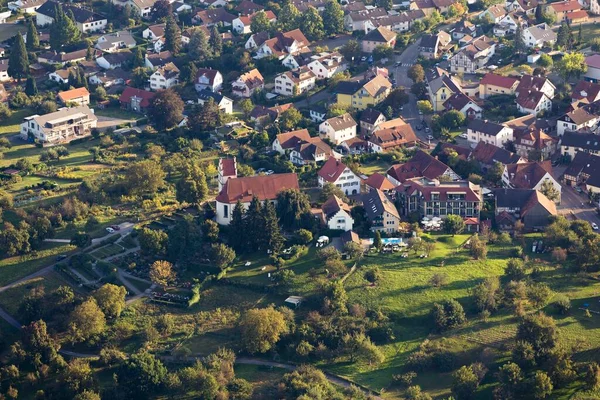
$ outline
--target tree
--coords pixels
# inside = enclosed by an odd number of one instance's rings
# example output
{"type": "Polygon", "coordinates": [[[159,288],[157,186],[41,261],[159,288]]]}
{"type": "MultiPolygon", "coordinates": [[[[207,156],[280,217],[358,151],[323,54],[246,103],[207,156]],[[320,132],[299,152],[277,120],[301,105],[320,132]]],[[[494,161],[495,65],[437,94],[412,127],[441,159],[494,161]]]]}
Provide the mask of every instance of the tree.
{"type": "Polygon", "coordinates": [[[430,101],[428,100],[421,100],[417,101],[417,107],[419,111],[423,114],[429,114],[433,113],[433,107],[430,101]]]}
{"type": "Polygon", "coordinates": [[[297,189],[286,189],[279,192],[277,196],[277,214],[282,225],[288,229],[298,228],[301,224],[302,217],[310,212],[311,207],[310,204],[310,199],[307,194],[297,189]]]}
{"type": "Polygon", "coordinates": [[[467,320],[462,305],[455,300],[447,300],[441,303],[435,303],[432,312],[435,326],[437,330],[442,331],[456,328],[464,324],[467,320]]]}
{"type": "Polygon", "coordinates": [[[465,116],[460,112],[456,110],[450,110],[443,114],[440,120],[441,125],[449,129],[456,129],[464,125],[466,120],[465,116]]]}
{"type": "Polygon", "coordinates": [[[245,226],[246,224],[244,219],[245,211],[243,204],[238,200],[235,207],[233,208],[232,215],[228,230],[229,234],[229,243],[237,252],[241,252],[246,250],[247,238],[245,231],[245,226]]]}
{"type": "Polygon", "coordinates": [[[325,33],[325,30],[322,17],[319,13],[315,7],[309,6],[307,11],[303,12],[300,17],[301,21],[302,30],[305,35],[307,39],[313,41],[322,39],[325,33]]]}
{"type": "Polygon", "coordinates": [[[371,54],[372,54],[374,60],[377,61],[381,60],[385,58],[391,58],[393,55],[393,48],[389,46],[385,45],[377,45],[371,54]]]}
{"type": "Polygon", "coordinates": [[[560,192],[556,189],[555,188],[553,184],[550,180],[545,180],[542,184],[540,188],[540,192],[545,195],[548,199],[552,201],[556,201],[560,200],[560,192]]]}
{"type": "Polygon", "coordinates": [[[597,390],[600,386],[600,367],[597,362],[592,362],[587,365],[586,369],[585,380],[586,387],[590,390],[597,390]]]}
{"type": "Polygon", "coordinates": [[[382,276],[381,269],[380,271],[379,267],[375,266],[375,267],[369,269],[365,272],[364,277],[367,281],[373,284],[374,284],[380,280],[382,276]]]}
{"type": "Polygon", "coordinates": [[[222,37],[216,25],[213,25],[210,35],[209,42],[213,57],[220,57],[222,53],[223,49],[223,42],[222,37]]]}
{"type": "Polygon", "coordinates": [[[205,174],[202,167],[199,162],[193,160],[186,163],[183,169],[181,179],[177,182],[176,189],[177,200],[181,202],[185,202],[198,205],[206,198],[209,192],[205,174]]]}
{"type": "Polygon", "coordinates": [[[138,47],[137,48],[134,54],[134,58],[132,62],[132,70],[136,69],[137,68],[144,68],[145,66],[145,60],[144,55],[142,51],[142,46],[138,47]]]}
{"type": "Polygon", "coordinates": [[[326,33],[330,35],[344,32],[344,14],[343,10],[340,5],[336,0],[330,0],[326,3],[322,18],[326,33]]]}
{"type": "Polygon", "coordinates": [[[236,254],[234,250],[224,244],[220,243],[216,243],[211,246],[211,260],[219,269],[224,270],[229,267],[235,258],[236,254]]]}
{"type": "Polygon", "coordinates": [[[562,22],[558,30],[556,42],[557,46],[565,49],[566,50],[570,50],[572,44],[571,39],[572,34],[571,29],[568,23],[562,22]]]}
{"type": "Polygon", "coordinates": [[[73,399],[76,400],[101,400],[101,399],[100,395],[90,390],[87,390],[87,389],[82,392],[77,394],[73,399]]]}
{"type": "Polygon", "coordinates": [[[461,400],[466,399],[464,400],[472,399],[479,385],[479,380],[472,369],[467,366],[461,366],[453,375],[452,393],[456,398],[461,400]]]}
{"type": "Polygon", "coordinates": [[[269,32],[271,29],[271,23],[269,18],[264,10],[260,10],[254,14],[251,21],[251,32],[256,33],[265,32],[269,32]]]}
{"type": "Polygon", "coordinates": [[[331,196],[336,196],[346,203],[349,200],[341,188],[329,182],[324,184],[322,188],[319,197],[319,201],[323,202],[327,201],[331,196]]]}
{"type": "Polygon", "coordinates": [[[265,247],[273,252],[273,254],[278,254],[282,248],[285,240],[280,230],[278,217],[274,206],[272,202],[266,201],[263,210],[263,215],[265,231],[264,247],[265,247]]]}
{"type": "Polygon", "coordinates": [[[123,391],[128,398],[141,399],[146,399],[153,393],[162,388],[167,376],[167,370],[160,360],[152,354],[145,352],[138,352],[125,361],[117,371],[119,389],[123,391]]]}
{"type": "Polygon", "coordinates": [[[26,83],[25,92],[28,96],[35,96],[39,93],[38,92],[36,81],[33,77],[29,76],[28,75],[26,83]]]}
{"type": "Polygon", "coordinates": [[[155,194],[159,189],[165,185],[165,173],[159,163],[154,160],[144,160],[133,164],[125,171],[125,180],[124,184],[129,193],[133,195],[141,195],[146,193],[155,194]]]}
{"type": "Polygon", "coordinates": [[[435,273],[431,278],[429,282],[433,287],[438,288],[442,287],[443,286],[447,283],[448,278],[446,274],[439,273],[435,273]]]}
{"type": "Polygon", "coordinates": [[[540,57],[536,63],[541,67],[546,68],[551,68],[553,65],[553,60],[549,55],[545,54],[541,54],[540,57]]]}
{"type": "Polygon", "coordinates": [[[282,312],[276,310],[272,307],[260,309],[251,309],[244,313],[241,318],[239,324],[241,335],[241,342],[245,349],[251,354],[260,353],[264,353],[271,349],[279,340],[281,336],[289,332],[289,327],[282,312]]]}
{"type": "Polygon", "coordinates": [[[127,291],[124,286],[119,286],[108,283],[102,286],[93,293],[93,295],[104,314],[109,318],[118,318],[125,307],[125,298],[127,291]]]}
{"type": "Polygon", "coordinates": [[[470,243],[470,253],[475,259],[480,260],[485,260],[487,257],[487,244],[480,239],[478,235],[476,235],[471,238],[470,243]]]}
{"type": "Polygon", "coordinates": [[[172,7],[171,3],[167,0],[157,0],[154,4],[151,10],[150,14],[153,21],[161,20],[172,16],[172,7]]]}
{"type": "Polygon", "coordinates": [[[518,23],[516,28],[515,31],[513,47],[513,51],[518,55],[522,54],[525,51],[526,47],[523,36],[522,26],[518,23]]]}
{"type": "Polygon", "coordinates": [[[244,228],[247,240],[248,249],[255,251],[261,248],[265,242],[265,227],[264,225],[265,221],[263,216],[262,207],[263,209],[262,202],[254,195],[247,210],[244,222],[244,228]]]}
{"type": "Polygon", "coordinates": [[[220,231],[219,226],[215,221],[207,219],[203,222],[202,227],[203,236],[207,242],[212,243],[216,242],[218,240],[220,231]]]}
{"type": "Polygon", "coordinates": [[[526,272],[524,264],[522,260],[514,258],[508,260],[506,268],[504,273],[506,277],[510,280],[515,281],[519,281],[524,279],[526,275],[526,272]]]}
{"type": "Polygon", "coordinates": [[[350,354],[350,362],[360,361],[369,363],[369,365],[382,363],[385,359],[383,353],[371,341],[364,333],[355,333],[351,335],[346,335],[343,339],[345,351],[350,354]]]}
{"type": "Polygon", "coordinates": [[[534,315],[526,315],[521,321],[518,327],[517,332],[516,339],[531,344],[537,358],[548,353],[550,351],[556,347],[558,339],[558,331],[554,319],[542,313],[534,315]]]}
{"type": "Polygon", "coordinates": [[[299,125],[303,119],[302,114],[294,107],[290,107],[281,114],[279,118],[279,125],[283,131],[290,131],[296,129],[299,125]]]}
{"type": "Polygon", "coordinates": [[[188,125],[192,129],[197,129],[201,132],[213,131],[217,127],[221,125],[222,113],[218,105],[213,98],[210,98],[201,105],[196,105],[188,118],[188,125]]]}
{"type": "Polygon", "coordinates": [[[80,248],[85,248],[91,245],[91,238],[89,235],[82,232],[77,232],[71,237],[70,244],[74,245],[80,248]]]}
{"type": "Polygon", "coordinates": [[[243,111],[245,119],[246,118],[248,118],[254,108],[254,104],[253,104],[251,99],[247,98],[243,98],[245,99],[241,99],[238,103],[239,108],[243,111]]]}
{"type": "Polygon", "coordinates": [[[11,49],[9,57],[9,63],[7,72],[9,76],[19,81],[25,77],[29,74],[29,61],[27,52],[24,41],[22,35],[18,34],[16,37],[16,41],[14,45],[11,49]]]}
{"type": "Polygon", "coordinates": [[[166,89],[157,93],[153,98],[150,105],[149,116],[158,129],[163,129],[170,128],[178,124],[183,118],[184,103],[176,92],[171,89],[166,89]]]}
{"type": "Polygon", "coordinates": [[[33,18],[29,18],[27,22],[26,46],[28,51],[33,51],[39,48],[39,35],[33,18]]]}
{"type": "Polygon", "coordinates": [[[578,77],[583,74],[587,71],[587,65],[585,62],[585,56],[581,53],[567,53],[557,62],[556,67],[559,73],[563,77],[564,81],[573,76],[578,77]]]}
{"type": "Polygon", "coordinates": [[[533,398],[537,400],[541,400],[549,397],[553,389],[553,385],[551,380],[545,372],[540,371],[536,371],[533,377],[528,385],[527,391],[533,398]]]}
{"type": "Polygon", "coordinates": [[[175,279],[176,275],[173,270],[173,266],[170,262],[162,260],[158,260],[153,263],[150,267],[149,275],[152,282],[163,287],[165,287],[171,282],[175,279]]]}
{"type": "Polygon", "coordinates": [[[447,15],[451,18],[461,16],[465,14],[467,10],[465,6],[461,3],[454,3],[449,7],[447,15]]]}
{"type": "Polygon", "coordinates": [[[499,385],[495,392],[495,397],[503,399],[516,398],[521,390],[521,386],[523,382],[523,375],[520,367],[514,363],[510,362],[503,365],[499,370],[497,376],[499,385]]]}
{"type": "Polygon", "coordinates": [[[294,4],[290,0],[286,1],[278,15],[278,23],[280,24],[282,31],[289,31],[298,28],[300,23],[300,13],[294,4]]]}
{"type": "Polygon", "coordinates": [[[70,392],[75,393],[89,390],[94,382],[92,370],[88,361],[84,359],[72,359],[68,364],[66,370],[65,368],[63,379],[64,383],[70,392]]]}
{"type": "Polygon", "coordinates": [[[381,235],[380,231],[376,230],[374,236],[373,247],[377,249],[377,250],[381,250],[381,249],[383,246],[381,235]]]}
{"type": "Polygon", "coordinates": [[[60,347],[59,343],[52,338],[48,332],[46,323],[42,320],[32,322],[28,325],[24,326],[21,338],[24,350],[32,357],[36,354],[40,355],[40,361],[47,364],[56,362],[58,357],[60,357],[58,353],[60,347]]]}
{"type": "Polygon", "coordinates": [[[409,68],[408,73],[408,77],[415,83],[419,83],[424,81],[425,77],[425,73],[423,68],[420,64],[416,64],[409,68]]]}
{"type": "Polygon", "coordinates": [[[54,14],[53,22],[50,26],[49,38],[51,49],[58,50],[65,46],[68,46],[77,43],[81,40],[81,33],[75,22],[71,10],[67,15],[63,10],[61,4],[57,3],[54,14]]]}
{"type": "Polygon", "coordinates": [[[203,61],[209,58],[211,54],[210,49],[209,41],[204,31],[198,28],[194,28],[190,36],[190,40],[188,46],[188,53],[192,61],[203,61]]]}
{"type": "Polygon", "coordinates": [[[465,228],[465,223],[463,219],[458,215],[448,215],[443,222],[443,228],[446,233],[454,235],[462,233],[465,228]]]}
{"type": "Polygon", "coordinates": [[[528,286],[528,297],[530,302],[535,308],[540,308],[546,305],[550,299],[552,295],[552,291],[549,286],[543,283],[534,283],[528,286]]]}
{"type": "Polygon", "coordinates": [[[139,231],[138,236],[138,240],[142,253],[147,256],[155,256],[153,257],[164,255],[166,251],[169,239],[167,233],[161,230],[155,230],[144,227],[139,231]]]}
{"type": "Polygon", "coordinates": [[[104,314],[93,297],[88,297],[85,301],[75,308],[71,313],[69,319],[69,329],[71,336],[72,342],[82,342],[99,335],[106,329],[106,320],[104,314]]]}
{"type": "Polygon", "coordinates": [[[355,242],[347,242],[344,246],[344,251],[350,259],[356,259],[360,257],[363,253],[363,249],[361,245],[355,242]]]}
{"type": "Polygon", "coordinates": [[[180,30],[178,26],[173,17],[169,16],[166,22],[165,29],[165,49],[175,54],[179,53],[181,46],[181,37],[180,30]]]}

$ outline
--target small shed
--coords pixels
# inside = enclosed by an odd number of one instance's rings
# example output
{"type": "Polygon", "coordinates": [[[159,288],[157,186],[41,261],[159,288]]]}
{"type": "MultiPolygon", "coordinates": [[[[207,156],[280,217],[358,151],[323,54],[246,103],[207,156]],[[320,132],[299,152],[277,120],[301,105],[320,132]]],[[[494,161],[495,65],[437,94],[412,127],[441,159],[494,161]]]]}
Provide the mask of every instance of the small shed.
{"type": "Polygon", "coordinates": [[[295,308],[299,307],[302,302],[303,302],[304,298],[300,296],[290,296],[285,300],[285,304],[286,303],[294,305],[295,308]]]}

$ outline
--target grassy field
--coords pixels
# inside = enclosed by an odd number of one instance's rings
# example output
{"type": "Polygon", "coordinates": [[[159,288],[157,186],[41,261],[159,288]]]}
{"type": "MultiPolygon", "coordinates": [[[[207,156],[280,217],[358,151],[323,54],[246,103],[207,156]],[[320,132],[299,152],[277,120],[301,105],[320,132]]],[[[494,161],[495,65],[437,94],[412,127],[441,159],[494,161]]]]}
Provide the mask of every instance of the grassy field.
{"type": "MultiPolygon", "coordinates": [[[[89,141],[65,146],[70,153],[68,156],[64,157],[58,162],[53,162],[52,166],[70,166],[72,167],[84,165],[91,161],[92,157],[89,152],[89,148],[99,145],[99,140],[91,140],[89,141]]],[[[34,163],[39,163],[39,155],[42,150],[34,145],[23,141],[18,141],[16,145],[4,152],[4,159],[0,160],[0,167],[7,167],[22,158],[28,159],[34,163]]]]}
{"type": "Polygon", "coordinates": [[[92,256],[98,259],[104,259],[121,253],[125,251],[125,249],[121,246],[117,244],[111,244],[104,247],[102,247],[95,251],[91,253],[92,256]]]}
{"type": "Polygon", "coordinates": [[[359,168],[360,172],[368,176],[372,175],[372,174],[377,172],[384,175],[386,171],[390,168],[390,163],[382,160],[377,160],[367,163],[363,163],[359,168]]]}
{"type": "Polygon", "coordinates": [[[46,266],[53,264],[57,255],[66,253],[75,249],[75,246],[61,243],[44,243],[42,249],[31,255],[23,257],[19,256],[7,258],[0,260],[0,286],[8,284],[33,273],[46,266]]]}
{"type": "Polygon", "coordinates": [[[104,109],[96,109],[94,113],[98,116],[102,116],[112,118],[117,118],[125,120],[131,120],[133,121],[142,118],[142,115],[138,113],[132,112],[118,108],[106,108],[104,109]]]}
{"type": "Polygon", "coordinates": [[[8,313],[14,316],[18,321],[18,309],[23,300],[23,298],[27,296],[32,289],[44,286],[46,294],[50,292],[62,285],[67,285],[55,272],[50,272],[42,276],[32,279],[24,282],[3,292],[0,292],[0,306],[8,313]]]}
{"type": "Polygon", "coordinates": [[[23,121],[24,117],[34,114],[34,112],[28,109],[14,111],[10,117],[2,123],[2,126],[0,126],[0,136],[4,135],[15,134],[20,131],[20,125],[23,121]]]}

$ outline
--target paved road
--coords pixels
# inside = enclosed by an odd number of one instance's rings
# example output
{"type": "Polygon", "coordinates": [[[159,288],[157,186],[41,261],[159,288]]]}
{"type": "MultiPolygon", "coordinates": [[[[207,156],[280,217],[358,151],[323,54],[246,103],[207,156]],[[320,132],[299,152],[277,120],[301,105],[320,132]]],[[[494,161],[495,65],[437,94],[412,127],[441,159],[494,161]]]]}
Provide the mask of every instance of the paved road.
{"type": "MultiPolygon", "coordinates": [[[[571,214],[571,212],[579,219],[585,220],[589,222],[594,222],[600,226],[600,220],[594,206],[590,205],[587,193],[580,194],[573,188],[561,183],[562,187],[561,200],[561,204],[557,207],[560,214],[571,214]]],[[[553,177],[559,182],[567,167],[562,165],[553,168],[553,177]]]]}

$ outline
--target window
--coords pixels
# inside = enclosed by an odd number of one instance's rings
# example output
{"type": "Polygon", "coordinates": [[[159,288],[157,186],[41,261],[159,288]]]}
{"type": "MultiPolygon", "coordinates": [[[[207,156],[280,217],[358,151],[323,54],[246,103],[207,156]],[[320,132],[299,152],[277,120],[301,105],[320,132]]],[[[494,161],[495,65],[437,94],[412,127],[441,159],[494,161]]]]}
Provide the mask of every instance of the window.
{"type": "Polygon", "coordinates": [[[229,205],[224,205],[223,208],[223,214],[224,218],[229,218],[229,205]]]}

